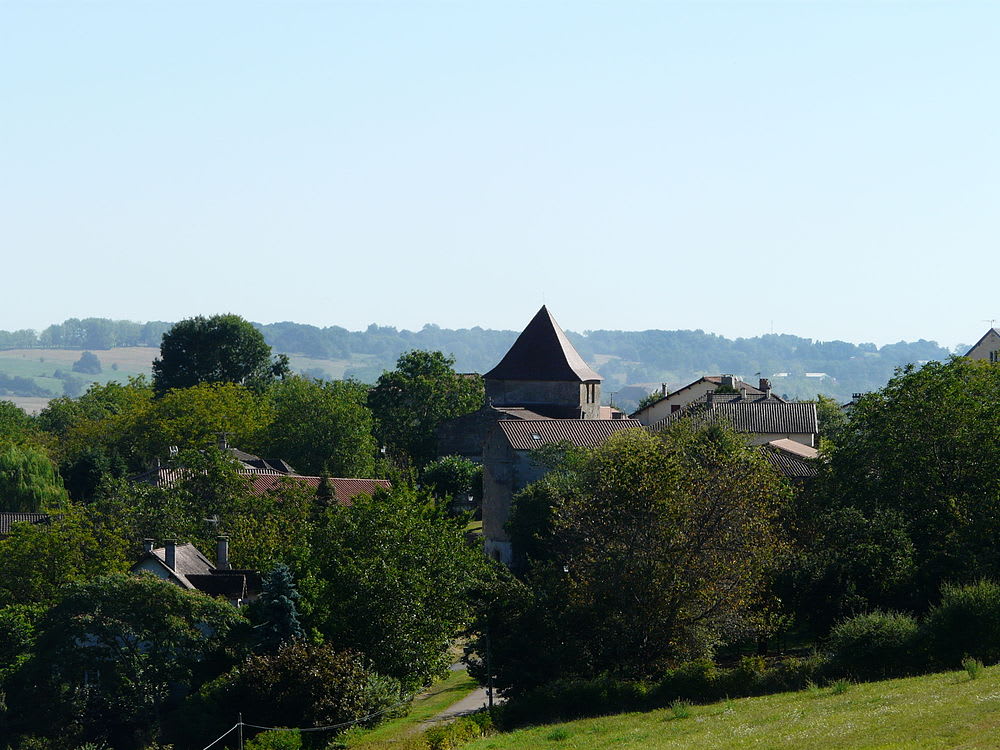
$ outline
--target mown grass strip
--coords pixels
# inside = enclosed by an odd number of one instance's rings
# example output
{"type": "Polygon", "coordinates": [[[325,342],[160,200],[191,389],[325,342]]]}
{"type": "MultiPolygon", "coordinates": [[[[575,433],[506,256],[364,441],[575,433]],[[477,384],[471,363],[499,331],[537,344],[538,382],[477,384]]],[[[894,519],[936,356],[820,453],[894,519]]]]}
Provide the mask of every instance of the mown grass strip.
{"type": "Polygon", "coordinates": [[[375,750],[382,747],[390,747],[415,733],[422,722],[435,716],[463,698],[477,688],[478,684],[463,669],[449,672],[447,676],[433,683],[428,690],[415,698],[409,712],[406,716],[390,720],[381,725],[369,730],[353,730],[342,737],[340,741],[352,749],[375,750]]]}
{"type": "Polygon", "coordinates": [[[694,707],[682,712],[666,709],[643,713],[625,714],[529,728],[478,740],[464,746],[462,750],[521,750],[556,747],[568,750],[586,750],[613,747],[617,750],[732,750],[770,748],[777,750],[820,750],[858,748],[885,750],[942,750],[946,748],[1000,748],[1000,666],[983,669],[974,681],[965,671],[933,674],[920,677],[852,685],[838,692],[827,686],[763,697],[734,700],[694,707]]]}

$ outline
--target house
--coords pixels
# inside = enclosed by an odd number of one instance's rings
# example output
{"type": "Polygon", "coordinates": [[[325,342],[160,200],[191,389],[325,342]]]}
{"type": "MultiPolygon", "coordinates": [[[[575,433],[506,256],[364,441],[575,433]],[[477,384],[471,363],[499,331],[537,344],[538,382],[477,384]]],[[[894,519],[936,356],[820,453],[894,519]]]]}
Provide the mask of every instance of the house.
{"type": "Polygon", "coordinates": [[[144,552],[131,569],[132,574],[146,573],[154,575],[187,590],[196,590],[211,596],[221,596],[235,606],[240,606],[256,599],[261,590],[261,575],[256,571],[232,569],[229,564],[228,553],[229,538],[221,535],[217,539],[217,561],[215,566],[191,543],[178,544],[175,540],[165,540],[163,547],[154,547],[154,539],[144,539],[144,552]]]}
{"type": "Polygon", "coordinates": [[[740,395],[744,398],[758,398],[780,402],[785,401],[772,392],[770,380],[761,377],[756,387],[733,375],[720,375],[718,376],[705,376],[668,394],[664,383],[661,398],[635,412],[630,416],[645,425],[651,425],[680,410],[689,404],[703,399],[711,392],[718,392],[733,395],[740,395]]]}
{"type": "Polygon", "coordinates": [[[966,353],[965,357],[975,360],[987,360],[995,364],[1000,358],[1000,332],[996,327],[991,327],[975,345],[966,353]]]}
{"type": "Polygon", "coordinates": [[[746,435],[750,445],[761,445],[784,439],[812,448],[816,448],[818,433],[818,421],[815,404],[810,402],[787,402],[766,397],[745,398],[741,395],[719,394],[709,391],[702,399],[692,402],[649,426],[649,430],[654,433],[664,430],[681,419],[689,419],[699,425],[721,422],[731,425],[736,432],[746,435]]]}
{"type": "Polygon", "coordinates": [[[641,429],[640,422],[628,419],[521,419],[497,421],[483,448],[483,532],[485,552],[489,556],[508,565],[513,561],[510,540],[505,529],[514,495],[546,474],[549,468],[535,462],[532,452],[545,445],[567,444],[579,447],[592,447],[602,444],[612,435],[622,430],[641,429]]]}

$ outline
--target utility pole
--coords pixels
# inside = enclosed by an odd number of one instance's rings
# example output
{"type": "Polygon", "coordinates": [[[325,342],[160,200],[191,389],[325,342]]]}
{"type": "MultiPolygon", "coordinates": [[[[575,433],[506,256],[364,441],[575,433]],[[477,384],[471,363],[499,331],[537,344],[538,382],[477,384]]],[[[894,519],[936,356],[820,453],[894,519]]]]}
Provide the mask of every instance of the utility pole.
{"type": "Polygon", "coordinates": [[[239,746],[239,750],[243,750],[243,728],[242,715],[240,712],[238,715],[238,728],[239,746]]]}

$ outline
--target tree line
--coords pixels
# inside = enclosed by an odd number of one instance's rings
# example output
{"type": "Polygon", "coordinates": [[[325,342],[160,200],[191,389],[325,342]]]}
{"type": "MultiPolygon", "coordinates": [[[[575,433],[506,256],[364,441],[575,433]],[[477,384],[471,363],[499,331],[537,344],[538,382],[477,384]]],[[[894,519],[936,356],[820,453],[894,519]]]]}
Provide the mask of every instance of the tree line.
{"type": "MultiPolygon", "coordinates": [[[[671,383],[679,386],[702,374],[736,373],[752,379],[756,372],[768,377],[780,372],[791,373],[786,380],[774,382],[777,389],[797,397],[811,396],[819,389],[846,402],[854,392],[873,390],[885,383],[896,367],[931,360],[945,360],[952,352],[932,341],[900,342],[879,347],[871,343],[823,342],[782,333],[732,339],[698,330],[652,330],[632,332],[597,330],[567,334],[584,358],[594,362],[595,354],[610,358],[599,369],[610,391],[631,383],[671,383]],[[807,379],[805,372],[829,374],[826,380],[807,379]]],[[[459,372],[485,372],[496,364],[517,337],[516,331],[500,331],[478,328],[451,330],[428,324],[417,332],[373,324],[363,331],[350,331],[339,326],[319,327],[289,322],[265,325],[254,324],[275,351],[322,359],[351,360],[345,376],[371,383],[402,354],[413,349],[450,353],[459,372]]],[[[57,347],[96,350],[122,346],[158,347],[172,324],[161,322],[139,323],[90,318],[68,320],[41,331],[0,331],[0,349],[57,347]]],[[[639,399],[627,399],[626,407],[639,399]]]]}

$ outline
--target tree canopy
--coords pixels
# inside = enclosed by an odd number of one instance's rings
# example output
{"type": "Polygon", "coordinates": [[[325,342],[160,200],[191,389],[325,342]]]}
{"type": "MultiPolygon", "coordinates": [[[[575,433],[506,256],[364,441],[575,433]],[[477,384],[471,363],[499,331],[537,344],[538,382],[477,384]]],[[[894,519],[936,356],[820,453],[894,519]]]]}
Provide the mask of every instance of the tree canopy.
{"type": "Polygon", "coordinates": [[[454,358],[446,356],[441,352],[413,350],[399,357],[395,370],[382,373],[368,397],[368,403],[375,417],[377,438],[394,456],[410,458],[419,467],[436,457],[436,429],[444,421],[475,410],[484,404],[484,387],[479,376],[466,376],[456,373],[453,368],[454,358]]]}
{"type": "Polygon", "coordinates": [[[288,359],[282,354],[272,360],[271,349],[266,343],[262,334],[250,323],[234,313],[208,317],[198,316],[177,323],[163,335],[160,355],[153,363],[153,387],[158,396],[172,389],[189,387],[201,383],[233,383],[254,387],[262,387],[288,372],[288,359]]]}
{"type": "Polygon", "coordinates": [[[684,424],[658,437],[641,431],[622,431],[597,448],[578,450],[528,494],[530,522],[519,517],[523,495],[515,499],[511,524],[522,536],[534,526],[533,558],[528,558],[522,585],[513,581],[481,625],[489,631],[501,686],[518,689],[561,676],[592,676],[605,672],[631,677],[646,677],[684,659],[711,655],[717,645],[746,632],[752,604],[760,600],[768,574],[785,549],[777,519],[787,499],[784,484],[756,451],[748,449],[735,434],[718,426],[695,431],[684,424]]]}

